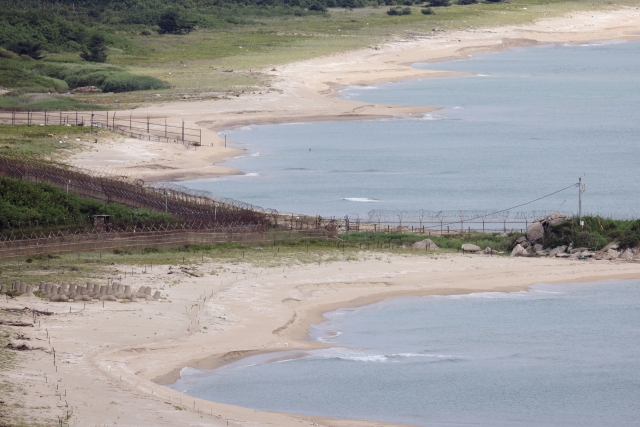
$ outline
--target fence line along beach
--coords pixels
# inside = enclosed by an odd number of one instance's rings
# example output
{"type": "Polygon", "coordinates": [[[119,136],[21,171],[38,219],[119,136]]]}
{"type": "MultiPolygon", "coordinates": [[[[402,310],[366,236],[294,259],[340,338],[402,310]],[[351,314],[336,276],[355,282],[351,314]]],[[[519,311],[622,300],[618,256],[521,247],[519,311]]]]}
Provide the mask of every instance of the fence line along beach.
{"type": "MultiPolygon", "coordinates": [[[[540,43],[579,43],[595,40],[636,40],[640,31],[640,11],[624,6],[616,10],[582,12],[526,25],[442,32],[394,40],[384,45],[290,64],[268,71],[277,79],[271,92],[212,102],[176,102],[96,117],[85,116],[82,128],[115,129],[96,143],[83,137],[85,151],[68,156],[68,164],[2,155],[0,163],[3,179],[46,188],[64,201],[69,191],[99,200],[176,215],[175,224],[161,227],[123,218],[109,224],[105,214],[76,219],[78,228],[47,234],[50,223],[36,223],[39,235],[26,233],[22,223],[2,231],[8,246],[26,241],[35,258],[10,257],[2,262],[1,280],[13,282],[0,299],[0,373],[4,382],[0,412],[19,411],[31,423],[62,426],[131,425],[142,427],[209,425],[219,427],[315,426],[338,427],[402,426],[402,421],[371,420],[366,411],[349,420],[331,413],[295,414],[262,406],[246,407],[190,396],[188,390],[170,388],[185,369],[209,371],[250,356],[285,351],[295,353],[337,347],[335,343],[310,339],[310,328],[325,321],[324,314],[342,308],[357,308],[396,297],[449,296],[453,302],[464,295],[516,296],[529,293],[533,285],[544,283],[546,292],[559,292],[553,284],[572,282],[598,282],[591,286],[605,292],[612,280],[638,280],[640,275],[637,250],[624,259],[612,241],[600,249],[617,256],[599,260],[587,246],[563,251],[564,258],[530,252],[538,237],[511,235],[527,256],[493,256],[493,252],[428,251],[425,240],[430,232],[447,239],[445,227],[456,233],[481,229],[498,233],[526,227],[541,214],[550,221],[535,224],[540,235],[562,211],[575,212],[559,205],[527,211],[506,208],[538,197],[530,193],[492,210],[482,206],[457,209],[439,205],[413,209],[380,208],[360,217],[273,211],[162,183],[239,173],[218,163],[245,150],[226,146],[218,131],[254,124],[310,121],[421,117],[439,106],[397,106],[337,99],[335,89],[343,86],[462,74],[414,69],[409,64],[540,43]],[[348,244],[351,232],[364,236],[372,232],[400,233],[424,244],[419,251],[391,241],[383,245],[348,244]],[[62,243],[87,252],[46,256],[47,247],[62,243]],[[35,288],[72,294],[81,288],[80,298],[40,298],[35,288]],[[101,252],[117,240],[137,250],[101,252]],[[208,242],[240,242],[248,235],[247,245],[220,244],[216,249],[202,249],[208,242]],[[107,243],[91,246],[90,239],[103,239],[107,243]],[[158,122],[167,117],[166,135],[158,122]],[[171,250],[172,242],[186,246],[171,250]],[[153,268],[145,268],[152,256],[153,268]]],[[[562,399],[571,398],[571,390],[589,391],[595,377],[634,386],[630,371],[611,374],[598,355],[612,350],[605,344],[586,356],[583,350],[559,354],[578,367],[582,356],[597,361],[595,367],[577,379],[562,384],[562,399]]],[[[611,323],[637,329],[633,311],[615,309],[627,300],[595,299],[611,323]]],[[[508,358],[524,374],[552,357],[544,352],[524,355],[510,346],[495,359],[508,358]]],[[[433,322],[414,327],[421,353],[457,356],[432,338],[433,322]]],[[[588,323],[562,329],[538,329],[538,338],[550,344],[590,332],[588,323]]],[[[637,419],[635,396],[624,396],[622,421],[631,426],[637,419]]],[[[323,380],[322,370],[309,370],[305,379],[284,375],[278,380],[296,380],[314,387],[323,380]]],[[[433,384],[428,375],[411,377],[407,384],[415,395],[433,384]]],[[[436,316],[458,331],[468,329],[474,318],[436,316]]],[[[75,113],[46,115],[46,123],[76,126],[75,113]]],[[[574,175],[558,180],[541,195],[566,187],[577,190],[574,175]]],[[[526,404],[539,404],[525,380],[516,391],[526,404]]],[[[444,361],[456,378],[465,378],[465,360],[444,361]]],[[[484,405],[504,425],[513,425],[514,413],[494,411],[495,406],[484,405]]],[[[394,391],[384,381],[368,384],[367,389],[383,396],[394,391]]],[[[492,336],[481,343],[503,339],[508,322],[501,323],[492,336]]],[[[324,392],[350,405],[349,395],[328,387],[324,392]]],[[[561,232],[580,234],[582,224],[572,220],[561,232]]],[[[24,120],[24,113],[3,112],[4,121],[24,120]]],[[[492,306],[493,314],[502,315],[509,306],[492,306]]],[[[457,340],[472,347],[479,341],[474,337],[457,340]]],[[[530,302],[555,305],[543,296],[530,302]]],[[[638,360],[633,350],[618,357],[638,360]]],[[[559,371],[553,381],[566,379],[566,371],[559,371]]],[[[599,231],[606,231],[599,218],[593,219],[599,231]]],[[[341,360],[336,363],[370,363],[357,360],[341,360]]],[[[603,402],[588,401],[591,411],[603,402]]],[[[476,402],[454,400],[457,406],[476,402]]],[[[554,400],[555,409],[567,402],[554,400]]],[[[26,127],[34,119],[28,111],[26,127]]],[[[493,418],[483,425],[499,425],[493,418]]],[[[487,355],[478,351],[476,361],[487,355]]]]}

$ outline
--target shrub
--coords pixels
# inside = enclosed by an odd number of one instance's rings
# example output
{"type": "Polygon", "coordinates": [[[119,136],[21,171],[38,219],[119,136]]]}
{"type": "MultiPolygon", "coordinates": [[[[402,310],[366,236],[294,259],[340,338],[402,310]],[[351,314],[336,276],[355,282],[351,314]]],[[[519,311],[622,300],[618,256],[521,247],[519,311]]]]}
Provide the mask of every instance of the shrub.
{"type": "Polygon", "coordinates": [[[457,4],[460,5],[466,5],[477,4],[478,2],[478,0],[457,0],[457,4]]]}
{"type": "Polygon", "coordinates": [[[94,34],[91,38],[85,49],[81,54],[80,57],[86,61],[103,63],[107,61],[106,46],[106,40],[102,35],[98,34],[94,34]]]}
{"type": "Polygon", "coordinates": [[[160,17],[157,23],[159,28],[159,33],[163,34],[167,33],[172,34],[185,34],[191,32],[195,27],[195,22],[188,17],[184,11],[172,8],[165,11],[160,17]]]}
{"type": "Polygon", "coordinates": [[[308,10],[312,11],[325,12],[327,11],[327,8],[325,4],[319,1],[314,1],[308,8],[308,10]]]}
{"type": "Polygon", "coordinates": [[[451,5],[451,0],[429,0],[429,6],[434,7],[447,7],[451,5]]]}
{"type": "Polygon", "coordinates": [[[110,75],[105,79],[101,86],[102,92],[127,92],[141,90],[151,90],[167,88],[168,86],[166,83],[156,78],[148,76],[139,76],[123,72],[119,72],[110,75]]]}
{"type": "Polygon", "coordinates": [[[25,55],[33,59],[39,60],[45,57],[42,54],[42,43],[25,40],[21,40],[19,41],[12,42],[7,45],[7,49],[19,55],[25,55]]]}
{"type": "Polygon", "coordinates": [[[18,59],[20,56],[17,54],[11,51],[1,48],[0,49],[0,58],[14,59],[18,59]]]}
{"type": "Polygon", "coordinates": [[[434,14],[434,12],[430,7],[426,7],[421,9],[421,13],[425,15],[430,15],[434,14]]]}
{"type": "Polygon", "coordinates": [[[401,8],[399,7],[395,7],[386,12],[388,13],[387,14],[391,16],[408,15],[412,12],[410,7],[401,8]]]}
{"type": "Polygon", "coordinates": [[[619,238],[619,245],[622,249],[639,247],[640,243],[640,220],[635,220],[630,227],[622,232],[619,238]]]}
{"type": "Polygon", "coordinates": [[[142,250],[143,255],[144,254],[155,254],[164,252],[160,249],[155,247],[147,247],[142,250]]]}

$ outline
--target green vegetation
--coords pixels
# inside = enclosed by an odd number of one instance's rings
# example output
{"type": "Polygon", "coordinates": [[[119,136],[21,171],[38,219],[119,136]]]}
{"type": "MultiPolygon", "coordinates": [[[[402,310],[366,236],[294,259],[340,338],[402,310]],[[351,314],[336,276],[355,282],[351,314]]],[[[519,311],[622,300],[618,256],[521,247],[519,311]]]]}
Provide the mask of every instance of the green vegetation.
{"type": "Polygon", "coordinates": [[[94,34],[89,41],[87,45],[85,50],[80,54],[81,58],[86,61],[93,62],[99,62],[101,63],[106,62],[107,58],[106,49],[106,41],[103,35],[99,34],[94,34]]]}
{"type": "Polygon", "coordinates": [[[412,13],[412,9],[409,7],[405,7],[403,8],[399,7],[395,7],[390,9],[386,13],[391,16],[410,15],[412,13]]]}
{"type": "Polygon", "coordinates": [[[597,250],[601,249],[613,241],[618,242],[620,249],[633,248],[640,246],[640,220],[620,220],[608,219],[596,216],[589,216],[581,218],[584,222],[584,227],[577,226],[577,220],[564,223],[554,227],[550,227],[546,231],[544,239],[544,247],[552,247],[573,244],[573,247],[584,247],[597,250]]]}
{"type": "Polygon", "coordinates": [[[80,147],[76,139],[90,140],[100,139],[111,133],[105,130],[93,129],[89,136],[89,128],[70,126],[14,126],[0,123],[0,154],[7,155],[33,157],[48,159],[61,159],[76,152],[80,147]]]}
{"type": "Polygon", "coordinates": [[[6,177],[0,177],[0,231],[6,232],[11,229],[21,228],[26,229],[55,229],[60,227],[77,226],[92,224],[94,215],[112,215],[115,222],[129,224],[145,225],[171,222],[176,221],[169,215],[141,209],[133,210],[121,205],[113,204],[106,205],[94,200],[79,197],[72,193],[68,193],[56,187],[42,183],[33,183],[6,177]]]}
{"type": "MultiPolygon", "coordinates": [[[[154,77],[135,75],[124,71],[121,67],[92,65],[63,65],[56,63],[37,61],[30,61],[18,58],[8,58],[0,63],[0,81],[4,86],[14,88],[13,96],[28,92],[63,92],[80,86],[95,86],[106,92],[118,92],[167,88],[168,84],[154,77]]],[[[86,52],[86,56],[91,56],[96,62],[100,62],[99,40],[95,40],[97,45],[86,52]]]]}
{"type": "MultiPolygon", "coordinates": [[[[478,2],[462,0],[448,7],[438,7],[436,15],[426,2],[411,0],[287,0],[284,4],[279,0],[248,0],[241,3],[235,0],[195,0],[170,4],[160,0],[103,1],[85,0],[69,3],[28,0],[0,0],[0,63],[0,87],[15,89],[20,93],[65,91],[83,85],[95,85],[107,92],[128,91],[118,95],[102,94],[72,95],[75,105],[59,101],[58,108],[86,108],[85,104],[113,105],[116,98],[122,107],[180,99],[187,94],[196,98],[219,97],[220,93],[240,93],[244,91],[270,91],[271,77],[256,70],[276,67],[282,64],[385,42],[394,36],[438,30],[452,30],[526,23],[579,10],[607,10],[622,7],[614,4],[588,2],[584,0],[514,0],[510,2],[478,2]],[[107,63],[84,61],[80,55],[89,60],[106,58],[107,63]],[[137,80],[135,76],[149,76],[157,80],[137,80]],[[104,40],[103,44],[94,42],[100,37],[104,40]]],[[[20,107],[22,100],[14,95],[10,103],[0,96],[0,108],[20,107]]],[[[629,0],[624,5],[635,6],[640,0],[629,0]]]]}

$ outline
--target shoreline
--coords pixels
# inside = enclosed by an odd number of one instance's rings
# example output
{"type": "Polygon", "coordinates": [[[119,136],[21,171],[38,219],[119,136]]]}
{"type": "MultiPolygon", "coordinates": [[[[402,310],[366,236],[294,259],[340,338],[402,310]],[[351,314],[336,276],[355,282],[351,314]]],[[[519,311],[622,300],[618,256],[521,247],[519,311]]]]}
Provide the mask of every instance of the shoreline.
{"type": "MultiPolygon", "coordinates": [[[[249,427],[276,425],[283,427],[299,426],[301,421],[328,427],[369,427],[372,421],[329,418],[261,411],[189,397],[157,382],[169,383],[185,367],[204,368],[228,363],[253,354],[287,350],[306,350],[332,346],[311,340],[309,326],[322,322],[326,313],[339,308],[363,306],[396,297],[454,294],[497,291],[508,292],[525,290],[534,284],[640,278],[640,263],[532,258],[514,258],[451,254],[387,254],[362,251],[357,253],[357,260],[339,260],[325,264],[300,264],[281,267],[260,267],[239,263],[219,264],[208,261],[196,267],[202,272],[216,270],[217,274],[194,277],[167,275],[167,266],[156,265],[152,272],[127,277],[123,282],[133,287],[151,284],[168,298],[162,302],[121,304],[79,303],[52,303],[32,297],[12,302],[0,301],[0,308],[15,307],[16,303],[57,314],[42,318],[33,330],[24,331],[35,340],[50,341],[43,352],[28,352],[32,362],[21,366],[15,375],[16,381],[27,382],[27,397],[54,408],[59,400],[56,384],[65,389],[65,401],[74,408],[74,426],[111,424],[115,421],[140,427],[206,424],[216,426],[249,427]],[[58,365],[51,365],[51,352],[55,347],[58,365]]],[[[375,425],[388,427],[400,425],[375,421],[375,425]]],[[[46,343],[32,340],[31,345],[46,343]]]]}
{"type": "Polygon", "coordinates": [[[136,116],[167,117],[167,123],[177,125],[184,119],[186,126],[202,128],[203,146],[195,150],[186,149],[179,144],[152,143],[128,138],[105,149],[101,144],[91,146],[94,151],[81,153],[72,159],[72,163],[95,167],[108,166],[128,175],[133,174],[148,182],[169,181],[175,182],[243,174],[243,172],[220,164],[244,152],[240,149],[224,146],[224,139],[216,133],[244,126],[303,122],[376,119],[398,117],[415,117],[444,108],[440,106],[379,105],[339,98],[337,89],[349,86],[366,85],[420,78],[469,75],[465,73],[412,68],[413,64],[435,62],[464,58],[474,53],[506,50],[512,48],[558,43],[576,44],[598,41],[623,40],[629,41],[640,40],[640,9],[622,7],[612,12],[595,11],[574,13],[564,17],[540,20],[529,25],[462,30],[450,32],[434,33],[428,37],[389,42],[375,49],[369,48],[321,57],[282,66],[276,72],[270,69],[261,71],[274,77],[273,91],[256,95],[245,95],[235,99],[212,101],[178,102],[126,111],[136,116]],[[141,152],[137,159],[128,159],[128,151],[141,152]],[[158,147],[170,154],[163,156],[158,147]],[[120,159],[118,162],[109,161],[109,157],[120,159]]]}
{"type": "MultiPolygon", "coordinates": [[[[640,264],[619,262],[473,256],[441,254],[432,257],[361,252],[363,259],[338,261],[329,264],[263,268],[242,264],[202,264],[202,271],[220,270],[220,274],[205,274],[201,277],[181,277],[177,284],[162,271],[125,279],[124,284],[135,286],[152,284],[168,296],[170,302],[129,304],[89,304],[83,309],[33,299],[25,300],[25,305],[58,313],[42,320],[42,327],[32,331],[34,339],[45,340],[45,330],[61,361],[60,365],[51,365],[50,353],[32,353],[33,365],[20,370],[34,386],[26,391],[55,409],[60,397],[42,398],[50,384],[39,380],[43,374],[62,383],[74,413],[74,425],[109,424],[124,418],[128,424],[139,426],[208,425],[241,427],[274,425],[288,427],[314,423],[329,427],[366,427],[372,422],[260,411],[188,397],[163,386],[186,366],[218,366],[261,352],[317,348],[308,335],[310,325],[322,322],[325,313],[338,309],[368,305],[394,297],[442,294],[524,290],[535,284],[640,278],[640,264]]],[[[633,8],[609,13],[590,12],[544,21],[527,26],[450,33],[442,37],[407,43],[389,43],[377,52],[365,49],[287,65],[278,74],[280,92],[225,101],[178,103],[136,110],[140,114],[170,114],[172,120],[204,125],[203,140],[214,145],[188,151],[180,144],[149,143],[127,137],[78,156],[73,161],[86,167],[105,166],[152,181],[206,178],[240,173],[219,163],[244,151],[224,147],[216,131],[250,124],[273,124],[285,121],[328,120],[332,117],[354,120],[418,113],[417,107],[375,105],[335,98],[334,86],[359,84],[434,76],[427,71],[401,65],[426,61],[412,59],[457,52],[460,48],[475,49],[507,48],[514,36],[533,33],[547,27],[538,37],[545,42],[588,41],[640,37],[626,32],[640,30],[640,12],[633,8]],[[589,32],[554,32],[585,19],[587,15],[606,16],[600,27],[589,27],[589,32]],[[454,40],[465,35],[465,43],[454,40]]],[[[375,421],[376,425],[389,427],[401,425],[375,421]]],[[[11,306],[0,300],[0,307],[11,306]]],[[[463,58],[471,49],[460,53],[463,58]]]]}
{"type": "Polygon", "coordinates": [[[305,343],[304,349],[302,346],[284,349],[256,350],[246,350],[239,354],[224,355],[220,357],[212,356],[192,362],[187,366],[176,368],[166,374],[150,380],[155,383],[166,387],[174,383],[181,378],[181,371],[186,368],[192,368],[202,370],[215,370],[225,366],[242,360],[248,357],[284,351],[307,351],[335,347],[332,345],[313,340],[310,336],[312,326],[321,324],[327,320],[325,314],[341,309],[347,309],[360,308],[379,303],[396,298],[404,298],[438,296],[467,295],[475,293],[497,292],[502,293],[523,292],[529,292],[531,287],[542,284],[550,285],[576,283],[595,283],[611,281],[623,281],[640,279],[640,274],[620,274],[606,278],[598,276],[592,276],[582,277],[576,280],[564,281],[535,282],[526,285],[511,287],[498,287],[490,289],[485,289],[475,292],[465,288],[446,288],[423,291],[422,290],[393,292],[367,295],[353,300],[336,302],[323,306],[316,307],[307,312],[303,322],[292,327],[289,337],[300,343],[305,343]]]}

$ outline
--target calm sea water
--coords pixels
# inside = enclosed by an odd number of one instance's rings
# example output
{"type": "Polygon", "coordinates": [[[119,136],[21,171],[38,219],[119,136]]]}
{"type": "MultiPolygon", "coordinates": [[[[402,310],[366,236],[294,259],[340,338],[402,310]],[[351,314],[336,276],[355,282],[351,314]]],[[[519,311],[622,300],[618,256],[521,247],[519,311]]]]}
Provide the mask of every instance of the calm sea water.
{"type": "MultiPolygon", "coordinates": [[[[446,107],[421,119],[407,119],[256,126],[229,132],[229,138],[248,151],[246,156],[230,160],[225,164],[248,173],[243,176],[186,182],[187,186],[281,211],[324,215],[365,214],[371,209],[477,210],[507,208],[572,184],[581,176],[587,184],[584,211],[604,214],[631,215],[640,213],[637,196],[640,185],[637,166],[640,153],[640,43],[596,43],[580,46],[548,46],[474,55],[472,59],[415,66],[433,69],[475,72],[475,76],[416,80],[345,89],[343,97],[367,102],[438,106],[446,107]]],[[[577,211],[577,190],[572,189],[519,210],[555,210],[564,202],[562,210],[577,211]]]]}
{"type": "Polygon", "coordinates": [[[327,315],[328,321],[313,328],[312,337],[334,345],[329,349],[298,353],[288,352],[252,357],[213,371],[183,370],[182,379],[170,387],[192,396],[258,409],[338,417],[372,419],[401,422],[422,426],[578,426],[583,427],[638,426],[640,411],[640,281],[558,285],[537,285],[528,292],[510,293],[480,293],[461,296],[394,299],[358,309],[342,309],[327,315]]]}

